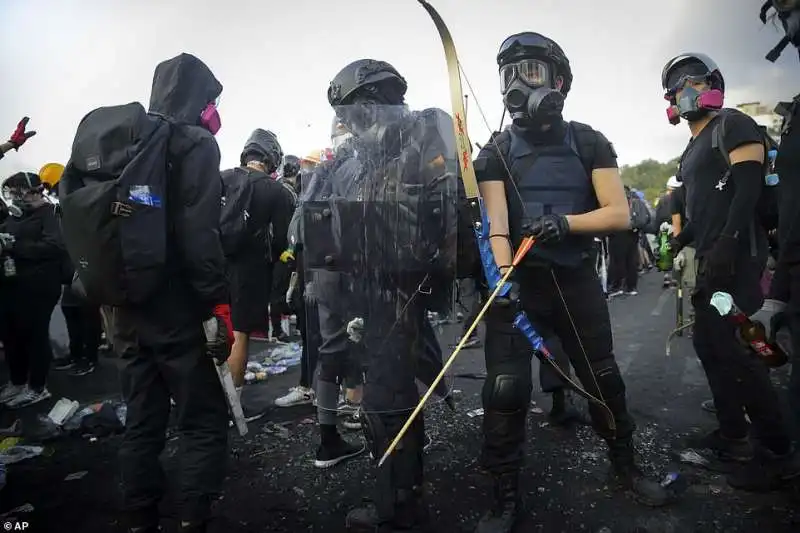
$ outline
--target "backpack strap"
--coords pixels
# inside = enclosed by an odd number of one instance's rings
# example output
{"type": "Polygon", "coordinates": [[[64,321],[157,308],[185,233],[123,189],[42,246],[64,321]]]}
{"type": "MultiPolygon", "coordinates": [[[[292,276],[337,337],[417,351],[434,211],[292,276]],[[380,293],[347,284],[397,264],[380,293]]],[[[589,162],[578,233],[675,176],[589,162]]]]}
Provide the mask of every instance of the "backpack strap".
{"type": "Polygon", "coordinates": [[[567,122],[567,141],[573,150],[581,160],[588,177],[591,178],[594,164],[595,155],[597,144],[597,137],[596,132],[591,126],[573,121],[567,122]]]}
{"type": "Polygon", "coordinates": [[[729,153],[724,144],[724,133],[726,121],[728,114],[723,111],[720,115],[720,120],[714,127],[712,134],[712,149],[717,150],[720,154],[730,170],[731,164],[729,153]]]}

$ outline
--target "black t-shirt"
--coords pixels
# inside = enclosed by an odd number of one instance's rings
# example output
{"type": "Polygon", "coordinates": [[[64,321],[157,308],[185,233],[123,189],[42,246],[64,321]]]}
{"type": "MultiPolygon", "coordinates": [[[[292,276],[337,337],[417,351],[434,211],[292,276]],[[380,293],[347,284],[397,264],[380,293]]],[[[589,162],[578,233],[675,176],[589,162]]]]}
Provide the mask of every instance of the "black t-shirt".
{"type": "MultiPolygon", "coordinates": [[[[699,257],[709,251],[713,244],[719,237],[726,223],[736,185],[731,179],[723,184],[722,180],[729,168],[719,149],[712,146],[714,128],[721,122],[719,114],[689,143],[681,159],[680,173],[686,192],[686,215],[692,226],[695,246],[699,257]]],[[[743,113],[727,110],[723,143],[728,152],[746,144],[763,142],[763,135],[757,123],[751,118],[743,113]]],[[[743,243],[749,243],[748,236],[742,236],[739,240],[743,243]]]]}
{"type": "Polygon", "coordinates": [[[671,215],[678,214],[680,217],[682,228],[686,225],[687,221],[686,214],[686,188],[682,186],[672,191],[669,198],[671,215]]]}
{"type": "MultiPolygon", "coordinates": [[[[478,182],[495,181],[502,181],[506,182],[509,176],[493,142],[489,141],[479,152],[477,159],[483,159],[482,163],[476,166],[476,177],[478,182]]],[[[617,155],[611,142],[599,131],[593,130],[587,133],[595,136],[594,142],[588,142],[584,139],[576,140],[579,146],[587,146],[594,145],[593,152],[585,156],[592,162],[591,169],[618,168],[617,155]]],[[[563,127],[554,130],[552,135],[541,137],[525,137],[533,145],[550,145],[564,142],[565,131],[563,127]]]]}
{"type": "Polygon", "coordinates": [[[783,259],[789,263],[800,263],[800,209],[798,205],[800,201],[800,102],[795,106],[791,128],[782,136],[775,168],[780,178],[778,189],[780,200],[779,223],[779,246],[783,259]]]}

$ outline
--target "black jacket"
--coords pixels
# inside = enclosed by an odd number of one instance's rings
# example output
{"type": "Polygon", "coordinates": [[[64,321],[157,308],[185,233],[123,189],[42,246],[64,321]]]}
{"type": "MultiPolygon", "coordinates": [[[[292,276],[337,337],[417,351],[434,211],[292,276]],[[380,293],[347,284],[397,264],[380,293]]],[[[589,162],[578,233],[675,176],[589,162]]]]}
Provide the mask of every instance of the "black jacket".
{"type": "Polygon", "coordinates": [[[166,287],[152,301],[140,308],[119,310],[116,318],[134,326],[143,343],[159,343],[200,338],[202,321],[210,316],[215,305],[227,302],[228,296],[224,260],[219,234],[222,185],[219,169],[220,153],[215,137],[200,125],[199,117],[203,109],[221,93],[222,87],[208,67],[197,58],[186,53],[158,64],[154,74],[149,111],[169,118],[175,124],[170,142],[170,159],[171,165],[168,208],[169,226],[166,287]]]}
{"type": "Polygon", "coordinates": [[[26,213],[20,218],[10,216],[0,224],[0,233],[9,233],[15,237],[14,247],[7,253],[15,260],[16,276],[10,279],[0,278],[2,284],[10,283],[27,284],[45,287],[61,287],[61,272],[66,256],[59,223],[53,204],[46,203],[26,213]]]}

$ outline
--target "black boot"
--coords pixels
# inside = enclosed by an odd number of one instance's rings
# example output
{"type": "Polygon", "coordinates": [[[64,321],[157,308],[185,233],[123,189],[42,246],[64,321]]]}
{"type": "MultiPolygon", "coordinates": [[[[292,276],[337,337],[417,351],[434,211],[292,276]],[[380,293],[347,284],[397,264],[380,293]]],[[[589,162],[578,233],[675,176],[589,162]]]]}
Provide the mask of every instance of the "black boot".
{"type": "Polygon", "coordinates": [[[393,491],[394,508],[393,512],[394,516],[390,519],[382,516],[376,504],[370,504],[351,510],[346,517],[346,528],[350,531],[358,531],[379,533],[410,532],[422,532],[428,521],[428,515],[427,510],[422,501],[422,491],[419,487],[410,490],[400,489],[393,491]]]}
{"type": "Polygon", "coordinates": [[[609,456],[611,463],[611,477],[613,482],[621,488],[631,493],[635,500],[644,505],[652,507],[659,507],[668,504],[671,498],[668,490],[658,482],[647,478],[635,463],[635,453],[631,440],[626,440],[614,440],[608,441],[609,449],[609,456]]]}
{"type": "MultiPolygon", "coordinates": [[[[423,505],[423,465],[422,461],[425,436],[423,419],[417,418],[394,452],[377,471],[374,503],[351,510],[346,517],[346,528],[351,531],[390,533],[397,531],[412,532],[423,532],[428,520],[427,508],[423,505]]],[[[369,440],[378,436],[378,447],[374,454],[377,459],[388,446],[387,436],[395,434],[402,425],[403,419],[391,415],[387,416],[367,415],[364,419],[364,428],[369,440]]]]}
{"type": "Polygon", "coordinates": [[[558,389],[552,393],[552,406],[548,416],[548,420],[551,425],[561,427],[569,426],[574,423],[578,424],[587,425],[591,422],[577,410],[571,400],[569,393],[564,389],[558,389]]]}
{"type": "Polygon", "coordinates": [[[481,519],[476,529],[476,533],[512,533],[521,513],[521,498],[519,490],[519,472],[515,471],[499,474],[493,476],[493,497],[492,508],[481,519]]]}

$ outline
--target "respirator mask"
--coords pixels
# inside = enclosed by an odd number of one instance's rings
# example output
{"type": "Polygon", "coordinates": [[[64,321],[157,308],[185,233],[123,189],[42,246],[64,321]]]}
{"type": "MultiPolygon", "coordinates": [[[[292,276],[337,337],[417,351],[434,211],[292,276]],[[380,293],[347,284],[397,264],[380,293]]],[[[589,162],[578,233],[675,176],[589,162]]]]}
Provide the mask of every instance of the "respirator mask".
{"type": "Polygon", "coordinates": [[[699,62],[693,61],[677,67],[662,78],[666,91],[664,98],[672,104],[666,111],[669,122],[674,125],[679,124],[681,118],[691,122],[700,120],[711,112],[722,108],[724,103],[724,94],[722,90],[715,88],[707,90],[699,90],[692,85],[706,84],[711,85],[712,75],[707,66],[699,62]]]}
{"type": "Polygon", "coordinates": [[[216,135],[221,128],[221,120],[218,109],[220,98],[218,97],[215,101],[209,102],[200,114],[200,124],[213,135],[216,135]]]}
{"type": "Polygon", "coordinates": [[[534,59],[526,59],[518,62],[506,65],[500,68],[501,91],[505,105],[515,123],[520,126],[533,129],[540,129],[561,121],[565,98],[560,90],[551,88],[553,78],[550,66],[545,62],[534,59]]]}
{"type": "Polygon", "coordinates": [[[30,179],[26,173],[24,174],[29,186],[5,183],[3,184],[1,193],[3,202],[5,203],[11,216],[17,218],[22,217],[25,213],[34,209],[46,201],[41,197],[42,189],[41,184],[37,187],[30,183],[30,179]]]}
{"type": "MultiPolygon", "coordinates": [[[[399,150],[402,139],[402,132],[408,110],[407,105],[387,105],[367,95],[358,95],[349,104],[336,106],[334,110],[338,119],[345,128],[348,135],[337,143],[339,147],[349,138],[354,137],[359,140],[359,146],[371,146],[377,149],[393,153],[399,150]]],[[[334,149],[338,147],[334,144],[334,149]]],[[[334,139],[334,143],[338,142],[334,139]]]]}

